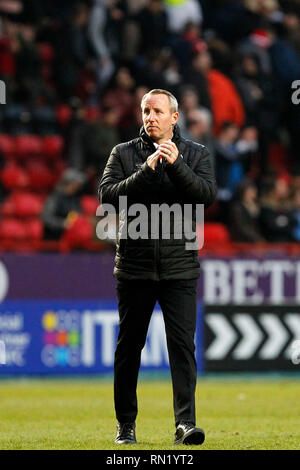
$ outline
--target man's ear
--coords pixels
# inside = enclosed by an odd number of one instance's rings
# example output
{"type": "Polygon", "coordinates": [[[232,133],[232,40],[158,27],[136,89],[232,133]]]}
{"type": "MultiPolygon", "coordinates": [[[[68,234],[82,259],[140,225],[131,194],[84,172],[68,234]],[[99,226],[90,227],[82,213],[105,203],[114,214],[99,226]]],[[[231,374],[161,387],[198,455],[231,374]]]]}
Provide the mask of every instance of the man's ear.
{"type": "Polygon", "coordinates": [[[179,118],[179,114],[178,112],[174,112],[172,115],[172,125],[174,126],[177,122],[179,118]]]}

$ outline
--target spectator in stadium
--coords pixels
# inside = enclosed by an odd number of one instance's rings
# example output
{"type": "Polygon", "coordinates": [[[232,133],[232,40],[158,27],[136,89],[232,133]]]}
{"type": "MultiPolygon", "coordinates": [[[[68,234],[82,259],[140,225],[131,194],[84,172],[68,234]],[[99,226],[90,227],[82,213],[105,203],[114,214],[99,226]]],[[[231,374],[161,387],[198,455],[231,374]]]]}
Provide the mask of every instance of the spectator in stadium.
{"type": "Polygon", "coordinates": [[[186,118],[188,113],[200,107],[198,94],[197,90],[194,86],[190,85],[183,85],[180,90],[179,109],[179,117],[178,124],[181,130],[182,135],[187,134],[186,123],[186,118]]]}
{"type": "Polygon", "coordinates": [[[214,140],[212,134],[212,116],[209,110],[205,108],[198,108],[188,112],[186,121],[187,127],[187,132],[184,136],[196,142],[206,146],[209,151],[212,163],[215,169],[215,145],[214,140]]]}
{"type": "Polygon", "coordinates": [[[164,53],[163,76],[166,82],[168,88],[173,94],[177,94],[180,88],[182,82],[182,78],[181,74],[179,70],[179,65],[175,57],[169,49],[165,49],[164,53]]]}
{"type": "Polygon", "coordinates": [[[135,85],[135,81],[130,71],[127,67],[120,67],[117,71],[102,99],[102,106],[114,109],[118,116],[118,126],[120,130],[125,130],[131,123],[134,106],[134,99],[133,92],[135,85]]]}
{"type": "Polygon", "coordinates": [[[81,211],[80,197],[86,178],[85,174],[73,168],[68,168],[63,174],[59,183],[55,189],[54,192],[49,195],[45,203],[42,214],[42,219],[45,227],[44,236],[46,239],[59,240],[67,227],[74,221],[74,219],[81,211]]]}
{"type": "MultiPolygon", "coordinates": [[[[211,102],[211,108],[214,120],[214,134],[218,135],[224,123],[230,121],[240,127],[244,124],[245,118],[244,108],[242,102],[235,86],[231,79],[213,67],[211,55],[204,43],[201,51],[197,52],[193,61],[193,66],[204,76],[208,86],[209,95],[211,102]]],[[[199,103],[205,106],[204,101],[199,103]]]]}
{"type": "Polygon", "coordinates": [[[179,69],[178,63],[170,48],[164,48],[159,51],[153,51],[139,67],[139,74],[138,81],[149,88],[168,88],[171,92],[176,94],[181,86],[182,78],[179,69]]]}
{"type": "Polygon", "coordinates": [[[162,0],[150,0],[146,5],[146,6],[139,11],[135,18],[139,29],[139,54],[148,55],[161,49],[165,45],[167,34],[167,15],[162,0]]]}
{"type": "MultiPolygon", "coordinates": [[[[199,54],[199,47],[192,57],[191,65],[184,70],[183,76],[183,80],[185,84],[193,86],[197,91],[200,105],[205,107],[211,110],[211,97],[209,89],[209,85],[207,79],[203,70],[202,57],[200,53],[199,54]]],[[[202,49],[206,49],[207,45],[202,41],[200,51],[202,47],[202,49]]]]}
{"type": "Polygon", "coordinates": [[[261,17],[258,13],[250,11],[247,9],[244,1],[230,0],[210,1],[212,0],[201,0],[201,4],[205,13],[204,19],[206,28],[214,31],[219,37],[224,39],[232,47],[248,34],[252,32],[261,22],[261,17]]]}
{"type": "Polygon", "coordinates": [[[231,235],[233,241],[240,242],[256,242],[265,241],[260,231],[258,222],[259,212],[259,207],[257,197],[257,189],[255,184],[249,179],[244,179],[237,185],[233,202],[230,209],[229,220],[229,227],[231,235]]]}
{"type": "Polygon", "coordinates": [[[269,145],[272,140],[276,139],[280,118],[281,101],[279,92],[273,77],[271,73],[266,73],[263,69],[257,55],[251,53],[242,55],[235,82],[243,102],[248,122],[251,123],[259,129],[260,158],[260,167],[262,172],[265,172],[268,165],[268,159],[269,145]]]}
{"type": "Polygon", "coordinates": [[[240,172],[243,177],[248,174],[251,170],[254,158],[257,154],[258,150],[258,130],[255,126],[251,125],[247,125],[241,129],[236,145],[236,147],[240,157],[239,164],[240,168],[240,172]]]}
{"type": "Polygon", "coordinates": [[[279,9],[279,4],[277,0],[244,0],[245,7],[252,11],[260,14],[264,17],[268,18],[272,17],[272,13],[274,15],[279,9]]]}
{"type": "Polygon", "coordinates": [[[16,63],[17,61],[17,74],[19,71],[20,78],[24,76],[32,79],[34,77],[39,77],[41,72],[40,67],[39,55],[38,48],[36,42],[36,28],[30,25],[21,25],[19,28],[18,40],[19,42],[17,50],[16,63]]]}
{"type": "Polygon", "coordinates": [[[129,11],[128,4],[128,0],[113,0],[106,3],[108,7],[108,17],[106,27],[106,33],[108,40],[109,47],[112,53],[112,56],[115,62],[117,62],[123,58],[124,38],[124,30],[126,26],[129,11]]]}
{"type": "MultiPolygon", "coordinates": [[[[196,322],[196,288],[199,269],[197,250],[186,250],[186,236],[181,233],[179,239],[174,240],[176,222],[182,223],[182,211],[175,213],[168,224],[161,224],[157,240],[150,236],[155,227],[149,224],[146,236],[131,237],[124,226],[124,210],[120,215],[120,225],[114,274],[117,279],[117,289],[119,304],[120,328],[115,355],[114,372],[115,411],[118,422],[116,444],[136,443],[135,424],[137,413],[137,400],[136,391],[141,352],[145,344],[147,331],[153,309],[157,300],[162,308],[165,324],[173,387],[175,424],[175,444],[201,444],[205,438],[203,430],[195,427],[195,393],[197,370],[194,352],[194,337],[196,322]],[[163,237],[162,230],[171,233],[163,237]]],[[[134,203],[143,203],[147,211],[152,210],[153,204],[161,203],[182,205],[199,203],[208,206],[215,200],[216,187],[208,151],[205,147],[181,137],[178,126],[178,104],[176,98],[167,91],[158,89],[149,91],[142,100],[143,127],[138,138],[130,142],[118,145],[112,150],[99,186],[99,196],[102,204],[113,204],[118,212],[119,196],[127,196],[127,207],[134,203]]]]}
{"type": "Polygon", "coordinates": [[[200,25],[195,23],[193,20],[187,23],[183,32],[180,36],[176,44],[176,47],[173,48],[176,57],[180,65],[180,70],[185,71],[189,67],[193,57],[194,52],[202,48],[203,41],[201,37],[201,30],[200,25]]]}
{"type": "Polygon", "coordinates": [[[240,64],[238,68],[238,73],[235,82],[240,93],[245,109],[247,115],[247,119],[261,128],[262,126],[271,132],[275,132],[276,125],[278,125],[279,115],[280,114],[275,111],[278,106],[278,98],[276,102],[276,89],[272,80],[272,76],[263,72],[261,69],[257,56],[249,54],[245,54],[241,58],[240,64]]]}
{"type": "Polygon", "coordinates": [[[87,7],[84,3],[75,3],[66,21],[61,23],[55,36],[55,78],[57,83],[57,87],[60,98],[64,100],[69,100],[72,96],[76,95],[76,88],[79,84],[82,71],[91,57],[87,31],[88,25],[89,11],[87,7]]]}
{"type": "Polygon", "coordinates": [[[293,241],[293,233],[296,223],[292,210],[287,204],[289,193],[289,188],[287,182],[283,179],[273,175],[266,175],[261,182],[260,212],[259,221],[261,233],[266,240],[270,242],[289,242],[293,241]]]}
{"type": "Polygon", "coordinates": [[[272,72],[272,65],[270,56],[268,52],[271,42],[267,32],[261,28],[257,28],[237,44],[236,50],[240,56],[248,56],[255,57],[259,65],[259,69],[265,74],[270,75],[272,72]]]}
{"type": "Polygon", "coordinates": [[[41,102],[49,102],[53,104],[55,96],[54,93],[44,80],[41,71],[41,66],[40,55],[36,39],[36,27],[32,25],[27,24],[18,26],[18,34],[14,39],[16,72],[15,75],[15,83],[17,87],[15,94],[15,98],[19,103],[23,103],[30,106],[35,106],[41,102]]]}
{"type": "Polygon", "coordinates": [[[71,114],[70,119],[66,127],[65,134],[65,140],[66,154],[68,166],[81,170],[85,167],[85,160],[84,137],[86,125],[84,114],[84,109],[82,101],[77,97],[73,97],[70,101],[71,114]]]}
{"type": "Polygon", "coordinates": [[[274,28],[269,26],[267,29],[267,33],[270,40],[270,45],[268,51],[272,61],[274,78],[278,83],[278,89],[280,93],[282,110],[282,114],[284,115],[285,125],[290,137],[290,151],[292,158],[293,170],[298,164],[298,157],[300,150],[299,136],[300,118],[300,111],[299,106],[295,106],[291,99],[290,91],[293,82],[299,79],[300,73],[300,59],[297,55],[297,53],[290,43],[278,35],[274,28]]]}
{"type": "Polygon", "coordinates": [[[119,142],[119,133],[117,127],[119,116],[114,108],[106,107],[102,107],[102,117],[86,125],[84,135],[84,142],[85,164],[89,171],[101,176],[105,167],[110,150],[119,142]]]}
{"type": "Polygon", "coordinates": [[[201,24],[203,19],[201,5],[197,0],[182,0],[175,2],[171,0],[164,0],[166,7],[168,22],[168,29],[175,37],[180,35],[184,30],[186,24],[192,21],[197,24],[201,24]]]}
{"type": "Polygon", "coordinates": [[[240,156],[236,143],[239,133],[239,129],[234,122],[225,122],[222,127],[221,131],[215,141],[216,176],[218,187],[218,199],[225,201],[231,201],[235,187],[236,181],[235,169],[238,173],[237,177],[240,181],[242,177],[240,166],[235,164],[239,164],[240,156]]]}
{"type": "Polygon", "coordinates": [[[297,53],[298,57],[300,57],[300,19],[298,15],[294,12],[291,11],[284,15],[283,22],[283,24],[285,28],[286,38],[288,42],[292,45],[297,53]]]}
{"type": "Polygon", "coordinates": [[[105,30],[108,14],[105,0],[94,0],[94,3],[90,11],[88,21],[88,36],[97,58],[98,63],[96,67],[99,87],[100,90],[104,87],[111,77],[115,69],[105,35],[105,30]]]}
{"type": "Polygon", "coordinates": [[[140,108],[141,98],[150,90],[144,86],[138,86],[134,93],[134,110],[132,118],[131,125],[126,129],[124,133],[121,133],[121,141],[125,141],[133,139],[138,135],[141,127],[142,127],[143,123],[140,108]]]}
{"type": "Polygon", "coordinates": [[[0,73],[1,77],[6,81],[14,77],[16,72],[16,59],[15,54],[19,47],[19,43],[17,39],[17,25],[13,23],[6,19],[2,19],[1,24],[0,54],[0,73]]]}
{"type": "Polygon", "coordinates": [[[197,108],[199,109],[194,109],[188,112],[187,117],[187,137],[190,138],[194,141],[202,144],[207,146],[206,144],[211,137],[212,125],[212,116],[210,112],[205,108],[197,108]]]}

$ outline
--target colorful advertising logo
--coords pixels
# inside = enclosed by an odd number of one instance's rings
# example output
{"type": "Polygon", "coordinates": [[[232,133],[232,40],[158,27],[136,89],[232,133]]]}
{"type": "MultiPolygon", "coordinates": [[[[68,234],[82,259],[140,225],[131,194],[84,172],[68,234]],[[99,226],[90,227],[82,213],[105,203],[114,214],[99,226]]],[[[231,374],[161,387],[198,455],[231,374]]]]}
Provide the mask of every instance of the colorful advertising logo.
{"type": "Polygon", "coordinates": [[[41,360],[47,367],[62,366],[67,366],[75,367],[80,365],[80,339],[81,335],[80,328],[80,313],[75,310],[68,311],[64,310],[52,311],[54,310],[47,310],[42,317],[42,324],[44,331],[43,338],[44,346],[41,353],[41,360]]]}

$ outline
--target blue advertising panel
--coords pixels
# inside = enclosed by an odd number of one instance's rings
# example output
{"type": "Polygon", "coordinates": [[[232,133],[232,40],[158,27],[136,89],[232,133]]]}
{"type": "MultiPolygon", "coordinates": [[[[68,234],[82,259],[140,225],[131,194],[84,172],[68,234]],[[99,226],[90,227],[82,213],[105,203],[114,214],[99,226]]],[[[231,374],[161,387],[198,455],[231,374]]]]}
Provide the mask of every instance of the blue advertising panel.
{"type": "MultiPolygon", "coordinates": [[[[116,301],[17,301],[9,300],[0,303],[0,342],[1,348],[0,375],[35,375],[98,374],[109,373],[113,371],[114,354],[118,329],[118,313],[116,301]]],[[[146,344],[142,352],[141,371],[165,371],[169,370],[169,365],[163,317],[157,305],[154,311],[150,322],[146,344]]],[[[201,308],[199,303],[198,310],[197,334],[195,338],[197,359],[199,371],[202,371],[202,323],[200,317],[201,308]]]]}

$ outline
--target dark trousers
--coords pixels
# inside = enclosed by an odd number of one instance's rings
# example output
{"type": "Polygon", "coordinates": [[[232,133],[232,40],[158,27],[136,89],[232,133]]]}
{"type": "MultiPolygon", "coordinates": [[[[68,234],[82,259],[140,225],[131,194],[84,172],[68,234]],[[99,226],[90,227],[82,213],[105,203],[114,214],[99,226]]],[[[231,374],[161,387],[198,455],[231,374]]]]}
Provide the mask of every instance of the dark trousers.
{"type": "Polygon", "coordinates": [[[159,302],[164,318],[173,389],[173,405],[176,425],[181,421],[187,421],[195,424],[195,392],[197,376],[194,337],[196,325],[196,297],[197,279],[189,280],[157,281],[139,280],[135,281],[118,280],[117,289],[120,321],[119,326],[120,327],[115,354],[114,373],[114,394],[116,415],[118,422],[134,422],[138,412],[136,390],[142,350],[145,344],[149,324],[156,301],[159,302]]]}

